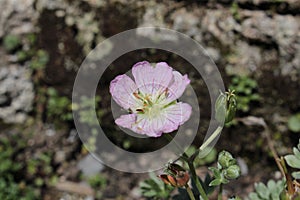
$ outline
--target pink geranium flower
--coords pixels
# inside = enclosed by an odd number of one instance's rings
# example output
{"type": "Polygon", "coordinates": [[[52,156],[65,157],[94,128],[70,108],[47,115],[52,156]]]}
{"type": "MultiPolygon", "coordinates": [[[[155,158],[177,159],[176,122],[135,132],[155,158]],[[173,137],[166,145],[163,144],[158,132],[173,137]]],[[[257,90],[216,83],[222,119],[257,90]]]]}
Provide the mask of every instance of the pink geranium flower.
{"type": "Polygon", "coordinates": [[[123,115],[116,119],[115,121],[117,125],[131,130],[139,134],[143,134],[152,137],[158,137],[162,135],[162,133],[169,133],[178,129],[180,125],[184,124],[190,117],[192,109],[190,105],[182,102],[177,102],[177,100],[183,93],[186,87],[191,82],[186,75],[182,76],[178,71],[174,71],[167,63],[163,62],[157,63],[154,68],[149,62],[145,61],[134,64],[132,71],[134,81],[128,76],[124,74],[116,77],[110,84],[110,92],[115,102],[125,109],[129,110],[129,114],[123,115]]]}

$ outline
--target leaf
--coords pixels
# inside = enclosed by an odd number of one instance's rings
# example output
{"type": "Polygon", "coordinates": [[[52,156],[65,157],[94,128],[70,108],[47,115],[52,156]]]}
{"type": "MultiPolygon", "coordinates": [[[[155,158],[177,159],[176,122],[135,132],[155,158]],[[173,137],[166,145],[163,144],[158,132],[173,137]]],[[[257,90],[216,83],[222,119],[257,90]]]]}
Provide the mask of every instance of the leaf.
{"type": "Polygon", "coordinates": [[[260,199],[257,193],[252,192],[252,193],[249,194],[249,196],[250,200],[260,200],[260,199]]]}
{"type": "Polygon", "coordinates": [[[222,180],[220,179],[215,179],[208,185],[211,186],[217,186],[221,184],[222,182],[222,180]]]}
{"type": "Polygon", "coordinates": [[[288,127],[291,131],[296,132],[300,132],[300,113],[297,114],[292,116],[291,116],[288,121],[288,127]]]}
{"type": "Polygon", "coordinates": [[[269,180],[267,184],[267,186],[271,193],[276,192],[277,192],[276,189],[277,191],[277,186],[274,180],[269,180]]]}
{"type": "Polygon", "coordinates": [[[288,155],[284,157],[286,161],[289,166],[295,168],[300,169],[300,159],[299,159],[294,155],[288,155]]]}
{"type": "Polygon", "coordinates": [[[142,194],[146,197],[152,197],[156,196],[157,193],[153,190],[150,190],[145,192],[142,194]]]}
{"type": "Polygon", "coordinates": [[[255,187],[256,191],[260,197],[264,198],[265,199],[269,199],[270,193],[267,187],[262,183],[257,183],[259,184],[255,184],[255,187]]]}
{"type": "Polygon", "coordinates": [[[295,179],[300,179],[300,171],[296,172],[293,172],[292,175],[295,179]]]}
{"type": "Polygon", "coordinates": [[[221,174],[220,170],[214,167],[210,167],[208,168],[211,172],[212,171],[213,174],[215,178],[221,178],[221,174]]]}
{"type": "Polygon", "coordinates": [[[300,151],[295,147],[294,146],[293,151],[294,154],[297,158],[298,159],[300,160],[300,151]]]}

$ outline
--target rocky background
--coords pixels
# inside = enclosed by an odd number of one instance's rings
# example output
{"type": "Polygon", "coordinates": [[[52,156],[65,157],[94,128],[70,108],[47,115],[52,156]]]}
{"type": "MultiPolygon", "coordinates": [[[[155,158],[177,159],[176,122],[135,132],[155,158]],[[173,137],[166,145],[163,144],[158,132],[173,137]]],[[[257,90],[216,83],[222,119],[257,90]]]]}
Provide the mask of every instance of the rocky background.
{"type": "MultiPolygon", "coordinates": [[[[71,120],[70,107],[70,98],[76,73],[85,56],[100,42],[113,35],[132,28],[152,26],[166,27],[186,34],[196,40],[206,49],[221,71],[226,84],[231,84],[231,76],[249,76],[258,83],[257,92],[261,97],[260,101],[250,106],[249,110],[240,113],[240,117],[252,115],[262,117],[270,124],[275,136],[277,146],[287,146],[280,149],[281,153],[287,153],[297,142],[298,135],[290,131],[286,125],[288,117],[300,111],[300,0],[185,0],[155,0],[143,1],[129,0],[0,0],[0,101],[1,137],[8,138],[10,146],[16,146],[15,136],[24,142],[23,146],[18,145],[12,156],[14,162],[20,161],[22,165],[16,180],[23,184],[34,185],[41,199],[76,199],[80,198],[93,199],[95,194],[91,186],[78,184],[87,181],[80,178],[80,174],[88,175],[101,171],[106,182],[106,187],[101,189],[101,199],[141,199],[137,191],[138,182],[146,176],[126,174],[102,167],[95,169],[86,169],[89,157],[86,151],[81,145],[71,120]],[[36,160],[35,171],[30,173],[30,164],[36,160]],[[46,163],[52,167],[50,171],[45,170],[46,163]],[[80,192],[73,187],[81,187],[80,192]],[[41,155],[47,155],[46,161],[41,155]],[[49,99],[54,99],[52,103],[49,99]]],[[[270,163],[274,167],[265,145],[258,146],[259,136],[260,128],[246,127],[242,126],[228,128],[221,137],[219,149],[226,148],[241,156],[254,156],[242,159],[253,168],[242,178],[243,184],[236,182],[239,187],[227,189],[242,196],[253,189],[253,182],[272,176],[261,169],[264,164],[270,163]],[[260,165],[256,165],[258,160],[262,159],[260,165]],[[248,141],[257,142],[251,145],[248,141]],[[227,143],[231,140],[235,145],[227,143]]]]}

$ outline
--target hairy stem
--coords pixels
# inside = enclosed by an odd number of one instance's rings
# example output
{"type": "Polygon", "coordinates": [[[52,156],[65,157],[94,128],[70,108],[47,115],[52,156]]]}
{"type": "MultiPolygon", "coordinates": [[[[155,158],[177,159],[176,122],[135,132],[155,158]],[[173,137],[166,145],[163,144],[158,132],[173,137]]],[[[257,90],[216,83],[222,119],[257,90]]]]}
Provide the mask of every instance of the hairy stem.
{"type": "Polygon", "coordinates": [[[208,197],[203,188],[196,173],[196,172],[193,162],[191,162],[189,161],[188,163],[192,178],[195,183],[198,190],[200,194],[203,199],[204,200],[208,200],[208,197]]]}

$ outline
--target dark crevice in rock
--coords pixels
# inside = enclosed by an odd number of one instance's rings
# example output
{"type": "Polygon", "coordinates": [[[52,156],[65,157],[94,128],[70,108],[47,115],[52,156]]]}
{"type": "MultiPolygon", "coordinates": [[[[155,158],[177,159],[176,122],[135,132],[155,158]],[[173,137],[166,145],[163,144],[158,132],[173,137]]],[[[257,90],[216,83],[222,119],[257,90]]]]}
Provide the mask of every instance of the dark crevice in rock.
{"type": "Polygon", "coordinates": [[[292,6],[285,2],[262,2],[259,4],[254,4],[253,2],[249,1],[248,1],[244,3],[238,3],[238,6],[243,9],[252,10],[272,11],[276,12],[280,14],[298,15],[300,14],[299,10],[300,8],[300,4],[297,6],[292,7],[292,6]]]}
{"type": "Polygon", "coordinates": [[[100,30],[101,30],[104,37],[110,37],[123,31],[124,31],[135,28],[138,26],[138,18],[137,13],[134,7],[135,6],[131,7],[118,3],[113,4],[115,5],[109,5],[101,10],[99,13],[99,17],[100,19],[104,19],[106,20],[101,20],[100,30]]]}
{"type": "Polygon", "coordinates": [[[75,39],[74,41],[77,32],[74,27],[70,27],[65,24],[64,18],[60,18],[55,15],[55,11],[49,10],[44,10],[41,14],[38,22],[41,29],[39,36],[39,43],[40,47],[46,50],[49,54],[50,59],[45,69],[45,77],[43,80],[46,84],[54,86],[61,91],[69,93],[71,91],[75,76],[75,70],[69,70],[65,68],[66,59],[72,60],[75,64],[79,65],[83,60],[83,56],[81,47],[77,43],[75,39]],[[63,50],[60,50],[59,45],[63,46],[63,50]]]}
{"type": "Polygon", "coordinates": [[[13,99],[10,94],[6,92],[7,93],[5,93],[2,95],[1,96],[0,107],[6,107],[10,106],[13,100],[13,99]]]}

